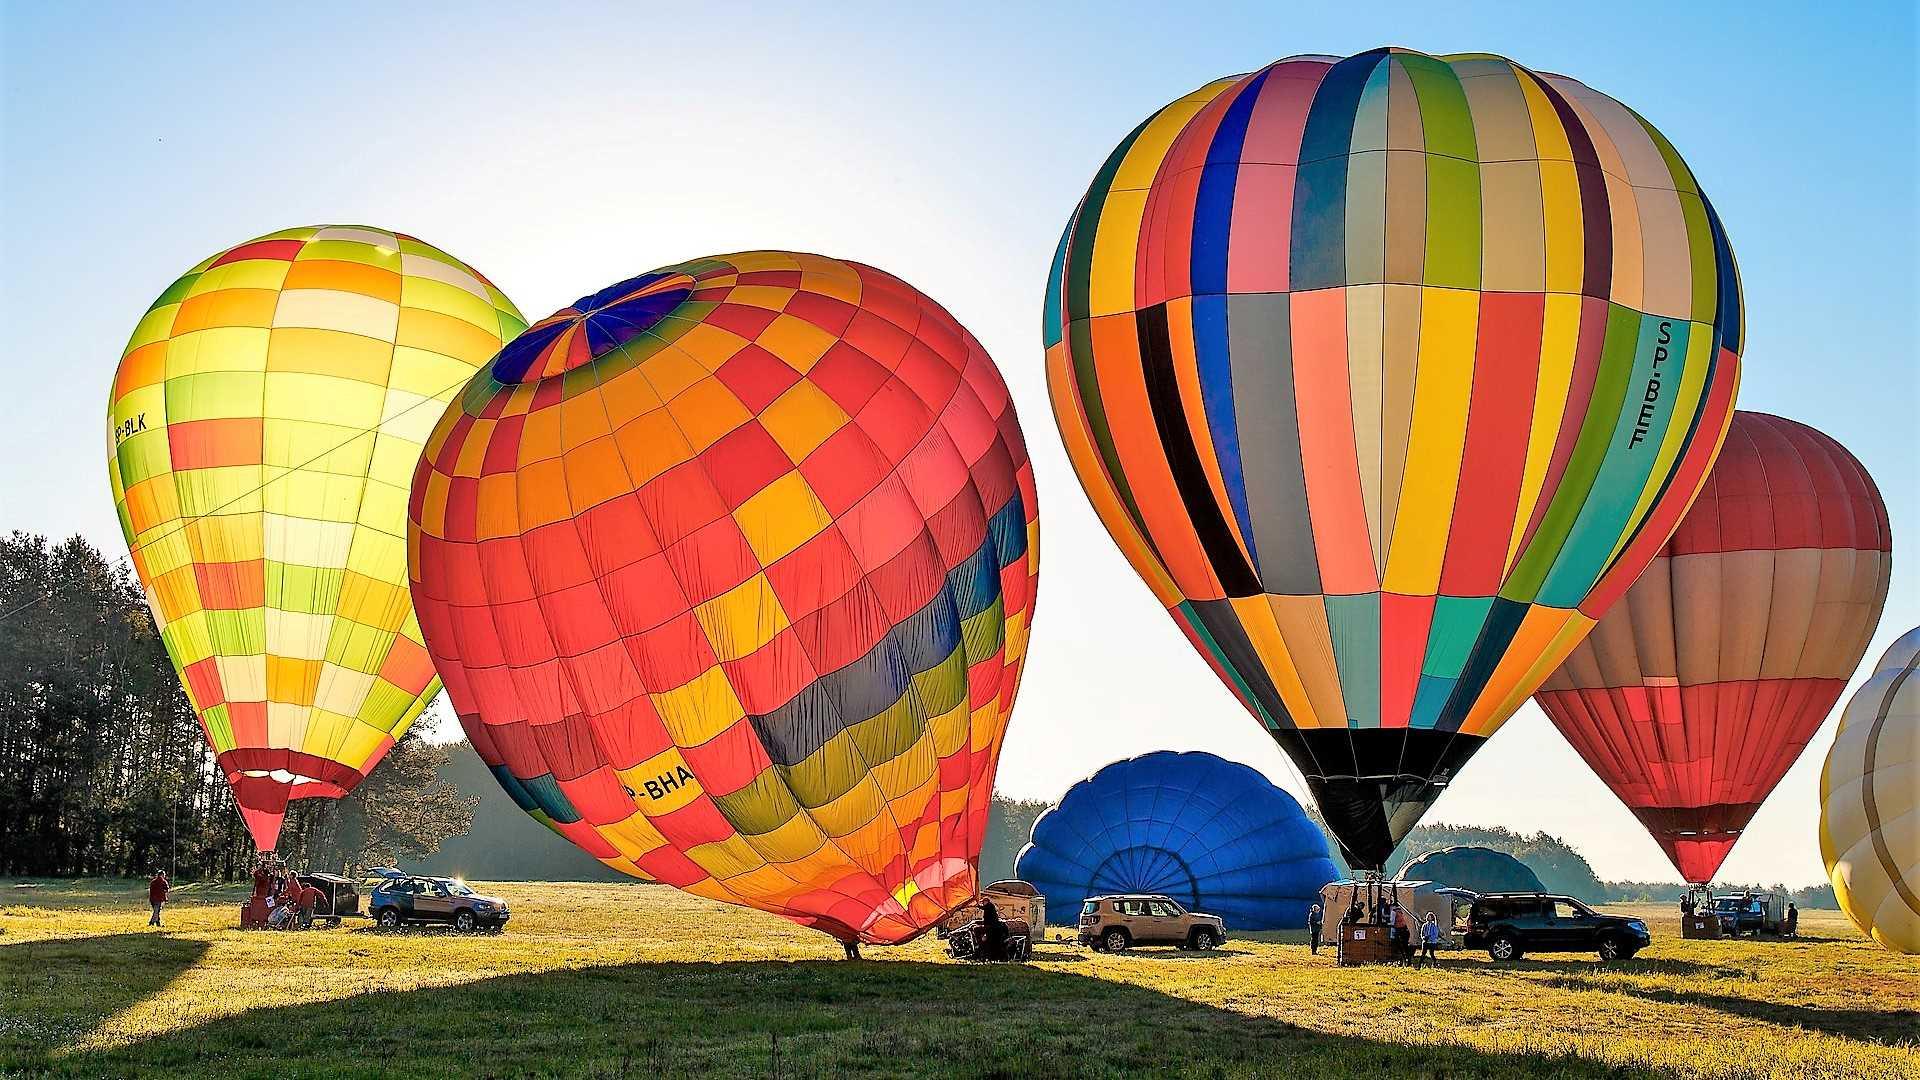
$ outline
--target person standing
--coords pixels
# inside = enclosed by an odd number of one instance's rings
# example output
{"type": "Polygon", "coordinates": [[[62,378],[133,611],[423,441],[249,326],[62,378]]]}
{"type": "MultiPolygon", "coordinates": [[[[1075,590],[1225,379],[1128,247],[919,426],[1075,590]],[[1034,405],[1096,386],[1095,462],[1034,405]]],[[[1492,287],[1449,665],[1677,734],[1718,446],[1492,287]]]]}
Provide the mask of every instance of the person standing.
{"type": "Polygon", "coordinates": [[[161,916],[163,906],[168,897],[170,884],[164,872],[156,869],[149,883],[149,900],[151,908],[151,915],[148,925],[152,927],[162,927],[161,916]]]}
{"type": "Polygon", "coordinates": [[[1797,932],[1797,906],[1791,899],[1788,904],[1785,923],[1787,936],[1795,936],[1797,932]]]}
{"type": "Polygon", "coordinates": [[[1434,914],[1430,912],[1425,917],[1421,929],[1421,958],[1430,964],[1437,960],[1436,950],[1440,937],[1440,929],[1434,914]]]}
{"type": "Polygon", "coordinates": [[[1310,906],[1307,918],[1307,923],[1310,934],[1311,952],[1316,955],[1321,944],[1324,921],[1324,913],[1321,904],[1316,902],[1310,906]]]}

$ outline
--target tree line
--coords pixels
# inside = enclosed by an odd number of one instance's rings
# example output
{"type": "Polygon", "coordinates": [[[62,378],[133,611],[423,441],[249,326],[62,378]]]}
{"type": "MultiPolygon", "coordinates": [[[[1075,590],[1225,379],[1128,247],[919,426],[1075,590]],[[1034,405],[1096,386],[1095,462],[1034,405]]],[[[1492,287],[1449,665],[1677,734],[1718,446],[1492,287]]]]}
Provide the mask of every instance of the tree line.
{"type": "MultiPolygon", "coordinates": [[[[162,867],[181,879],[234,879],[251,871],[252,845],[126,560],[111,561],[81,537],[61,541],[16,531],[0,539],[0,876],[141,875],[162,867]]],[[[292,802],[279,849],[298,867],[356,869],[380,863],[486,879],[623,880],[623,876],[555,837],[512,805],[468,745],[433,746],[421,737],[425,720],[397,745],[366,783],[345,799],[292,802]]],[[[1414,856],[1464,843],[1505,851],[1530,866],[1548,889],[1595,901],[1678,900],[1679,884],[1601,881],[1584,858],[1559,836],[1438,823],[1414,828],[1387,868],[1389,877],[1414,856]]],[[[980,859],[982,881],[1014,877],[1016,858],[1046,802],[995,796],[980,859]]],[[[1820,884],[1792,892],[1802,907],[1835,907],[1831,886],[1820,884]]],[[[1347,871],[1329,837],[1336,867],[1347,871]]]]}
{"type": "MultiPolygon", "coordinates": [[[[142,875],[163,867],[180,879],[233,879],[251,872],[252,844],[164,646],[128,560],[111,561],[80,536],[56,543],[42,536],[17,531],[0,538],[0,876],[142,875]]],[[[361,788],[343,800],[296,800],[290,808],[279,849],[294,865],[327,868],[426,855],[447,836],[467,831],[474,801],[437,777],[448,754],[410,734],[361,788]]]]}

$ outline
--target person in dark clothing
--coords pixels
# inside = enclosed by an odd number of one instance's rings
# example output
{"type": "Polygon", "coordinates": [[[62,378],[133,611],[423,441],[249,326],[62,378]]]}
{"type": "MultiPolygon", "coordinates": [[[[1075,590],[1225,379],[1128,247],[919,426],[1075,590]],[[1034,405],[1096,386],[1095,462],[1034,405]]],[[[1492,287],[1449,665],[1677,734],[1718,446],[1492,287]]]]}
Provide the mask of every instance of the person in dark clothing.
{"type": "Polygon", "coordinates": [[[149,883],[149,898],[151,909],[151,915],[148,926],[160,927],[162,909],[168,897],[170,884],[164,872],[157,869],[149,883]]]}
{"type": "Polygon", "coordinates": [[[1686,893],[1682,898],[1680,902],[1680,908],[1683,918],[1693,914],[1695,907],[1694,899],[1691,893],[1686,893]]]}
{"type": "Polygon", "coordinates": [[[1787,908],[1785,928],[1787,936],[1793,936],[1797,934],[1797,905],[1790,900],[1787,908]]]}
{"type": "Polygon", "coordinates": [[[1319,903],[1314,903],[1309,910],[1307,918],[1307,924],[1310,934],[1311,953],[1316,954],[1321,944],[1324,919],[1323,909],[1319,903]]]}
{"type": "Polygon", "coordinates": [[[982,905],[983,941],[987,959],[995,961],[1004,960],[1007,934],[1006,925],[991,899],[983,899],[982,905]]]}

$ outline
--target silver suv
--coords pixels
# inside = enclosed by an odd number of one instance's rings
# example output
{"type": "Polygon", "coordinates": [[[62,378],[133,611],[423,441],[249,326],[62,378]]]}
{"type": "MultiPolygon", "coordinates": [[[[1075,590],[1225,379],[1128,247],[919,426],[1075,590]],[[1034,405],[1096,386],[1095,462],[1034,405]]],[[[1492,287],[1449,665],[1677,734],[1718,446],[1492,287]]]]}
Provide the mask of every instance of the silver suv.
{"type": "Polygon", "coordinates": [[[1089,898],[1083,903],[1079,919],[1078,940],[1096,950],[1118,952],[1139,944],[1172,944],[1184,949],[1209,950],[1227,939],[1224,920],[1214,915],[1188,911],[1169,896],[1158,894],[1117,894],[1089,898]]]}

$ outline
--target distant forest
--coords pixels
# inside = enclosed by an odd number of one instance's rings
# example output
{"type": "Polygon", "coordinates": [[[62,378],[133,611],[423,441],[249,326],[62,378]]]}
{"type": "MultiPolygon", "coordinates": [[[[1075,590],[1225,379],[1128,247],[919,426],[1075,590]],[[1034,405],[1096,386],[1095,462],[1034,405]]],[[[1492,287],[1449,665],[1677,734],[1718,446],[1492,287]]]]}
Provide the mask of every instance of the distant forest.
{"type": "MultiPolygon", "coordinates": [[[[252,845],[126,561],[111,562],[81,537],[53,544],[45,537],[16,532],[0,538],[0,876],[144,875],[161,868],[180,880],[239,878],[251,871],[252,845]]],[[[430,854],[444,837],[469,831],[475,797],[439,778],[452,755],[412,735],[399,743],[369,780],[345,800],[297,800],[290,807],[278,850],[297,865],[323,868],[355,867],[430,854]]]]}
{"type": "MultiPolygon", "coordinates": [[[[0,876],[142,875],[165,866],[179,879],[235,879],[248,871],[252,845],[156,632],[137,582],[123,560],[114,564],[80,537],[53,544],[44,537],[17,532],[0,538],[0,876]]],[[[465,741],[438,747],[410,734],[361,788],[344,800],[297,800],[290,811],[279,848],[299,866],[357,868],[380,863],[480,880],[626,880],[518,810],[465,741]]],[[[1559,837],[1484,827],[1432,824],[1417,827],[1403,843],[1387,872],[1433,849],[1470,843],[1508,852],[1532,868],[1548,888],[1595,902],[1678,900],[1678,884],[1600,881],[1584,858],[1559,837]]],[[[995,797],[981,856],[983,881],[1014,876],[1014,862],[1045,802],[995,797]]],[[[1831,886],[1823,884],[1794,892],[1801,907],[1835,907],[1831,886]]]]}

